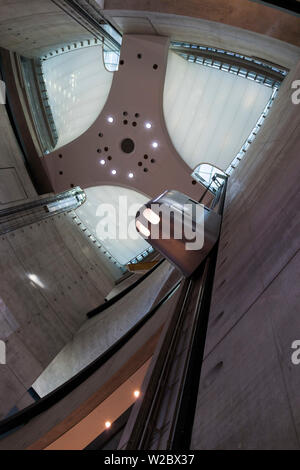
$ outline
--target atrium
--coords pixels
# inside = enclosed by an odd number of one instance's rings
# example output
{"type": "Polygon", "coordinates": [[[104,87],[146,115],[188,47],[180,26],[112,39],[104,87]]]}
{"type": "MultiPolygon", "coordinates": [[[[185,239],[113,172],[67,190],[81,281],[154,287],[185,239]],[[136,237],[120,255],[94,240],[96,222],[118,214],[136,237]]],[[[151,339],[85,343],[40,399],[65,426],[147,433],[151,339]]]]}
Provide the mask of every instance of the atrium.
{"type": "Polygon", "coordinates": [[[159,451],[246,450],[300,450],[300,188],[300,5],[299,1],[215,0],[0,0],[0,450],[110,450],[122,459],[123,451],[159,451]]]}

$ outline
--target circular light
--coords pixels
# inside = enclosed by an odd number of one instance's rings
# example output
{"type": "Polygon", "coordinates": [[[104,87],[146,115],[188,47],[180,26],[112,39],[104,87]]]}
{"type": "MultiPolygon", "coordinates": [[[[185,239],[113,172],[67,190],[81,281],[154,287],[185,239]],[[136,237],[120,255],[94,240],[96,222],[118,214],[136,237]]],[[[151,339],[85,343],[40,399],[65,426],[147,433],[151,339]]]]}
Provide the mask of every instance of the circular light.
{"type": "Polygon", "coordinates": [[[115,170],[113,170],[111,171],[112,175],[116,175],[117,171],[115,170]]]}
{"type": "Polygon", "coordinates": [[[140,391],[139,390],[135,390],[134,392],[134,396],[135,398],[139,398],[140,395],[140,391]]]}
{"type": "Polygon", "coordinates": [[[110,421],[106,421],[105,424],[105,426],[108,430],[111,426],[111,422],[110,421]]]}
{"type": "Polygon", "coordinates": [[[109,123],[113,123],[114,121],[113,117],[109,116],[107,119],[109,123]]]}
{"type": "Polygon", "coordinates": [[[128,177],[132,179],[134,176],[134,175],[131,171],[128,175],[128,177]]]}
{"type": "Polygon", "coordinates": [[[151,129],[152,125],[150,122],[147,122],[145,125],[145,126],[147,129],[151,129]]]}
{"type": "Polygon", "coordinates": [[[152,145],[153,148],[157,148],[158,147],[158,143],[157,142],[153,142],[152,145]]]}
{"type": "Polygon", "coordinates": [[[105,165],[105,160],[101,159],[103,160],[100,160],[100,164],[103,165],[105,165]]]}

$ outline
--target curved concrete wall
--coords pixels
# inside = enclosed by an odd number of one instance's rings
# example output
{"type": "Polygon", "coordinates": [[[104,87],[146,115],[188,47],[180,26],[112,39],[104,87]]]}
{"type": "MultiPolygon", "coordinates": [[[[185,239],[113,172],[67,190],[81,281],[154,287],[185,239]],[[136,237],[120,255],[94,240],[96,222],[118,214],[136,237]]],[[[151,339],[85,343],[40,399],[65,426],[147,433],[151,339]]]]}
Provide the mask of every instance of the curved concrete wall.
{"type": "Polygon", "coordinates": [[[178,299],[179,289],[141,329],[134,337],[103,366],[65,398],[27,424],[25,428],[18,429],[13,433],[0,441],[0,449],[43,449],[53,442],[79,422],[107,398],[110,394],[145,362],[153,353],[163,325],[172,313],[178,299]]]}
{"type": "MultiPolygon", "coordinates": [[[[104,5],[104,14],[116,17],[119,15],[122,24],[122,15],[123,11],[134,20],[134,16],[141,18],[145,17],[148,13],[152,16],[163,14],[169,15],[169,17],[194,17],[210,23],[217,29],[221,29],[226,26],[231,29],[240,28],[262,35],[288,42],[295,45],[300,46],[299,29],[299,17],[286,11],[263,4],[263,2],[256,2],[249,0],[220,0],[212,2],[211,0],[183,0],[179,1],[169,0],[157,1],[159,0],[105,0],[104,5]]],[[[148,26],[148,34],[150,28],[161,34],[156,28],[155,21],[148,23],[144,21],[142,26],[148,26]]]]}
{"type": "Polygon", "coordinates": [[[0,104],[0,138],[1,142],[0,151],[0,210],[13,204],[24,202],[28,199],[36,196],[36,192],[29,177],[24,163],[23,156],[11,126],[7,113],[5,105],[0,104]]]}
{"type": "Polygon", "coordinates": [[[104,302],[104,298],[112,288],[118,272],[109,272],[104,263],[107,263],[100,251],[85,235],[73,221],[74,212],[55,216],[41,222],[24,227],[1,237],[0,244],[0,339],[6,341],[7,362],[0,367],[0,417],[3,418],[10,409],[24,396],[34,381],[86,320],[86,313],[104,302]]]}
{"type": "Polygon", "coordinates": [[[277,99],[260,133],[247,154],[229,180],[210,315],[192,442],[192,449],[300,449],[300,366],[292,363],[292,343],[300,337],[299,297],[300,265],[299,251],[300,247],[300,194],[299,189],[300,167],[299,153],[300,143],[300,104],[292,104],[292,81],[300,78],[300,63],[292,71],[282,86],[277,99]]]}
{"type": "Polygon", "coordinates": [[[28,57],[39,57],[54,49],[71,42],[92,38],[92,34],[50,0],[7,0],[0,3],[0,46],[28,57]]]}
{"type": "MultiPolygon", "coordinates": [[[[247,15],[241,15],[242,10],[236,15],[237,25],[226,24],[225,18],[220,19],[206,18],[206,8],[201,8],[202,1],[193,0],[195,8],[193,13],[189,8],[185,8],[187,4],[186,0],[179,2],[160,2],[155,0],[151,1],[152,10],[148,1],[146,4],[137,0],[126,2],[122,0],[112,0],[106,3],[105,17],[125,34],[149,34],[169,37],[170,40],[179,41],[221,48],[249,56],[258,57],[289,68],[293,66],[299,58],[299,18],[287,14],[288,22],[281,25],[282,31],[280,39],[270,35],[274,30],[273,18],[267,13],[275,11],[268,7],[259,6],[268,11],[254,18],[257,25],[259,19],[265,21],[265,28],[259,33],[249,27],[247,15]],[[292,30],[293,43],[284,42],[292,30]],[[293,30],[288,26],[289,20],[294,24],[293,30]]],[[[217,11],[216,2],[213,3],[213,9],[209,9],[212,13],[217,11]]],[[[246,1],[232,0],[236,3],[245,5],[246,1]]],[[[230,12],[237,12],[236,8],[230,8],[230,12]]],[[[228,0],[218,3],[228,5],[228,0]]],[[[248,4],[255,6],[255,2],[249,1],[248,4]]],[[[205,3],[212,3],[209,0],[205,3]]],[[[280,25],[280,19],[277,24],[280,25]]]]}
{"type": "Polygon", "coordinates": [[[167,280],[175,269],[166,261],[164,264],[142,283],[122,299],[102,313],[91,319],[86,321],[73,338],[58,355],[33,385],[34,388],[40,396],[44,396],[68,380],[103,353],[140,320],[150,310],[167,280]]]}

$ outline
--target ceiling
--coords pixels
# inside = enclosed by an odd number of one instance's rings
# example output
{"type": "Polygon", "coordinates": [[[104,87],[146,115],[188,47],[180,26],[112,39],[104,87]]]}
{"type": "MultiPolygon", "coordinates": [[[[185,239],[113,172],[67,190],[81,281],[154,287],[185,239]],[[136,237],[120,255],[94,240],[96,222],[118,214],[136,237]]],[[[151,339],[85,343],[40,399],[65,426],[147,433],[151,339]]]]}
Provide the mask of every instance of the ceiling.
{"type": "Polygon", "coordinates": [[[117,186],[98,186],[85,189],[87,198],[86,202],[75,211],[78,216],[89,230],[103,245],[109,252],[121,265],[125,265],[131,260],[149,248],[149,244],[137,233],[135,226],[135,217],[136,213],[150,198],[133,190],[117,186]],[[111,232],[108,232],[108,224],[111,232]]]}
{"type": "Polygon", "coordinates": [[[93,123],[99,115],[103,108],[110,90],[113,77],[113,73],[107,71],[104,65],[102,57],[102,46],[92,46],[83,48],[48,58],[42,64],[49,102],[55,123],[58,136],[57,148],[61,147],[77,138],[87,130],[93,123]]]}
{"type": "Polygon", "coordinates": [[[171,51],[169,52],[163,99],[165,121],[170,136],[174,146],[185,162],[193,169],[201,163],[208,163],[224,171],[226,170],[247,139],[257,122],[272,94],[272,88],[260,84],[245,78],[224,71],[187,61],[171,51]]]}

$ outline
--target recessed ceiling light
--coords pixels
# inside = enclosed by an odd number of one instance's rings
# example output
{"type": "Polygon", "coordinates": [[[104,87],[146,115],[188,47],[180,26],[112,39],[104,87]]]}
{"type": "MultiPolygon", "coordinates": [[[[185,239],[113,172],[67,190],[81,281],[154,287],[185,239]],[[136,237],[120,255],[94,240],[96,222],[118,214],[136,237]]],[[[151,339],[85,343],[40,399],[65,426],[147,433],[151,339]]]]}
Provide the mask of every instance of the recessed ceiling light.
{"type": "Polygon", "coordinates": [[[111,171],[112,175],[116,175],[117,171],[115,169],[111,171]]]}
{"type": "Polygon", "coordinates": [[[135,390],[134,392],[134,396],[135,398],[139,398],[140,395],[140,391],[139,390],[135,390]]]}
{"type": "Polygon", "coordinates": [[[101,161],[100,159],[100,164],[103,165],[105,165],[105,161],[103,158],[101,161]]]}
{"type": "Polygon", "coordinates": [[[107,118],[107,119],[109,123],[113,123],[114,122],[114,118],[110,116],[107,118]]]}
{"type": "Polygon", "coordinates": [[[105,424],[105,426],[107,429],[111,427],[111,422],[110,421],[106,421],[105,424]]]}
{"type": "Polygon", "coordinates": [[[157,148],[158,147],[158,143],[157,142],[153,142],[152,145],[153,148],[157,148]]]}
{"type": "Polygon", "coordinates": [[[145,125],[146,128],[149,129],[153,126],[152,125],[150,122],[147,122],[145,125]]]}
{"type": "Polygon", "coordinates": [[[128,177],[132,179],[134,176],[134,175],[131,171],[128,175],[128,177]]]}

